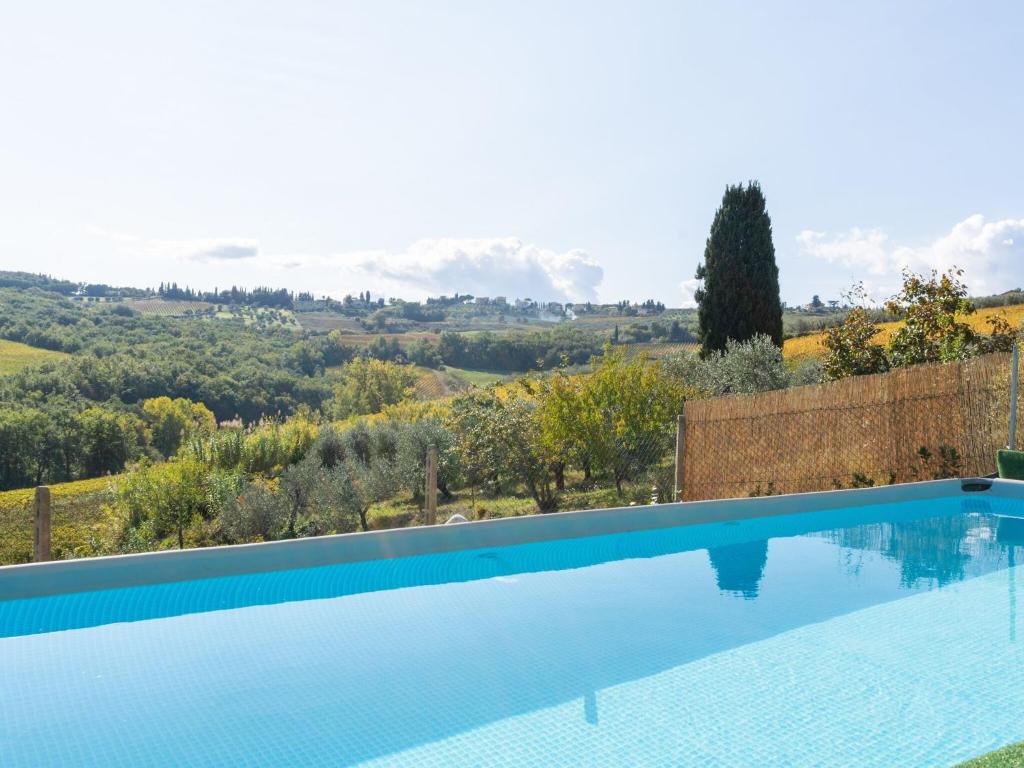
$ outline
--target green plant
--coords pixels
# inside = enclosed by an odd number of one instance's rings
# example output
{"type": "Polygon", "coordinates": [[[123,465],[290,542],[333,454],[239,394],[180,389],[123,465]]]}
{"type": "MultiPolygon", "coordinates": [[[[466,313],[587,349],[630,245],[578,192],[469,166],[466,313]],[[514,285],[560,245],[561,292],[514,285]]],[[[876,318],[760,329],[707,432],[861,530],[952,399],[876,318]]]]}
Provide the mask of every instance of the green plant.
{"type": "Polygon", "coordinates": [[[696,294],[698,305],[698,333],[702,355],[725,349],[729,340],[744,341],[759,333],[767,335],[777,347],[781,347],[783,338],[782,311],[770,218],[766,210],[766,201],[758,183],[754,180],[747,185],[728,186],[714,218],[706,245],[703,262],[695,275],[703,284],[696,294]]]}
{"type": "Polygon", "coordinates": [[[769,481],[763,489],[762,486],[759,482],[753,490],[748,493],[748,497],[754,498],[757,497],[764,497],[777,495],[774,481],[769,481]]]}
{"type": "Polygon", "coordinates": [[[851,488],[867,488],[875,486],[875,481],[871,478],[860,472],[854,472],[851,478],[851,488]]]}
{"type": "Polygon", "coordinates": [[[826,351],[823,368],[826,379],[835,380],[851,376],[881,373],[888,369],[889,363],[883,348],[872,341],[878,332],[878,327],[872,322],[868,313],[863,307],[855,307],[846,317],[841,324],[828,328],[825,333],[824,346],[826,351]]]}
{"type": "Polygon", "coordinates": [[[934,269],[929,276],[918,275],[908,270],[904,271],[902,289],[884,305],[889,313],[903,318],[904,323],[893,335],[889,343],[889,356],[896,366],[961,359],[978,353],[979,340],[978,333],[958,318],[974,312],[974,307],[967,298],[967,290],[961,279],[963,271],[955,267],[940,275],[934,269]]]}
{"type": "Polygon", "coordinates": [[[918,479],[943,479],[961,477],[963,472],[963,460],[958,450],[952,446],[943,444],[938,446],[937,451],[933,452],[927,446],[921,446],[916,453],[919,465],[911,468],[911,474],[918,479]]]}

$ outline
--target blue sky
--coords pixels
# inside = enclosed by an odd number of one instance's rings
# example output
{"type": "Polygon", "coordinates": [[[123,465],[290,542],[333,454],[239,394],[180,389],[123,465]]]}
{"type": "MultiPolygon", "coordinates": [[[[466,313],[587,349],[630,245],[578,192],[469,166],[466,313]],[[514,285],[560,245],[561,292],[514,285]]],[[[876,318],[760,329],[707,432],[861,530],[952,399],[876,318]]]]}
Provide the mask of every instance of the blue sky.
{"type": "Polygon", "coordinates": [[[892,291],[902,265],[920,269],[960,264],[974,292],[997,292],[1024,284],[1023,3],[455,2],[120,3],[98,0],[88,3],[20,3],[7,6],[0,29],[0,267],[48,272],[77,279],[144,285],[173,280],[207,288],[261,283],[340,295],[363,290],[410,297],[454,291],[582,300],[655,297],[675,306],[686,301],[713,214],[727,183],[759,178],[769,202],[784,300],[836,297],[857,278],[879,297],[892,291]]]}

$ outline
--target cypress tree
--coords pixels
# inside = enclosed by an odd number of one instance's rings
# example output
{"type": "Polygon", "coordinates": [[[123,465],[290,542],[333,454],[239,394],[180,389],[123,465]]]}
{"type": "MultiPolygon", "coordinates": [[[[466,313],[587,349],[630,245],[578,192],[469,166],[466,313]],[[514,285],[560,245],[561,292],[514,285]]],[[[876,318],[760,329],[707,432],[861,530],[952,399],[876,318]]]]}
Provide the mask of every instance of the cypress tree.
{"type": "Polygon", "coordinates": [[[744,341],[757,334],[767,334],[777,346],[782,344],[782,310],[770,219],[766,209],[766,202],[758,182],[752,181],[747,185],[727,186],[721,205],[716,212],[706,244],[703,263],[698,268],[696,278],[703,280],[703,286],[695,293],[698,304],[698,333],[702,356],[725,348],[728,340],[744,341]]]}

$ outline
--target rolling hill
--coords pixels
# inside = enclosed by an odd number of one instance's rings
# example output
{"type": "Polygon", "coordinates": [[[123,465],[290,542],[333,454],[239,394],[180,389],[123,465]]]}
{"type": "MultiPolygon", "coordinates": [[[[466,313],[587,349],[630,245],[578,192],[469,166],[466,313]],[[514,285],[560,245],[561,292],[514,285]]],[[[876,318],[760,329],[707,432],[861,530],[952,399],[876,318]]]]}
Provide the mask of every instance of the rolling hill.
{"type": "Polygon", "coordinates": [[[0,375],[6,375],[14,373],[25,367],[61,359],[67,356],[65,353],[38,348],[17,342],[0,339],[0,375]]]}

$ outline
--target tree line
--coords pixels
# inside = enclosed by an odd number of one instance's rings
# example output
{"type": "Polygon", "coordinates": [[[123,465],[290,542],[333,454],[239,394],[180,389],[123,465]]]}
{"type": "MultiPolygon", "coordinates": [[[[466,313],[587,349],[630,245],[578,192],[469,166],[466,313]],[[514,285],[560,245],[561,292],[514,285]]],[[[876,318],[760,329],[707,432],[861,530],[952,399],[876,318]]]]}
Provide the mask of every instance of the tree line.
{"type": "Polygon", "coordinates": [[[180,288],[176,282],[160,283],[156,293],[160,298],[172,300],[199,301],[221,304],[232,304],[283,309],[294,309],[295,295],[286,289],[277,289],[260,286],[250,289],[233,286],[229,289],[208,291],[195,290],[187,286],[180,288]]]}

